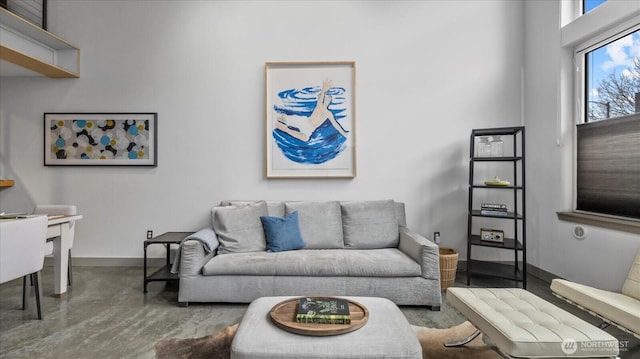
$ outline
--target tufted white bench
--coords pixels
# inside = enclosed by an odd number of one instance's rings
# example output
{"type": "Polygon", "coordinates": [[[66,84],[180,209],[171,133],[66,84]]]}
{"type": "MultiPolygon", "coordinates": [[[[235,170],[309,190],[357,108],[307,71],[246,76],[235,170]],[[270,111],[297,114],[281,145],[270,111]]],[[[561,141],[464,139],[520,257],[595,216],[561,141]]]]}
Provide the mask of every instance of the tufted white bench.
{"type": "MultiPolygon", "coordinates": [[[[619,342],[613,336],[533,294],[521,288],[466,288],[450,287],[447,291],[447,301],[467,318],[478,330],[491,340],[501,353],[508,357],[519,358],[580,357],[616,357],[619,353],[619,342]]],[[[451,345],[460,345],[466,342],[460,342],[451,345]]]]}

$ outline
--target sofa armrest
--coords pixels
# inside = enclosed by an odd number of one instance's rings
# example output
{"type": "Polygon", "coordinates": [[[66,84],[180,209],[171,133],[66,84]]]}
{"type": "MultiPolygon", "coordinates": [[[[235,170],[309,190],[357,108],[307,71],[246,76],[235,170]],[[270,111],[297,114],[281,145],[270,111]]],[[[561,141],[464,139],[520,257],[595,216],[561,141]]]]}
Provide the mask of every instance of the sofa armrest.
{"type": "Polygon", "coordinates": [[[422,272],[421,277],[428,279],[440,279],[439,266],[439,248],[437,245],[426,238],[403,227],[400,227],[400,234],[399,249],[420,264],[422,272]]]}
{"type": "Polygon", "coordinates": [[[216,254],[214,250],[212,253],[206,253],[203,243],[196,240],[187,240],[182,243],[181,248],[180,268],[179,273],[180,277],[186,277],[199,275],[203,266],[216,254]]]}

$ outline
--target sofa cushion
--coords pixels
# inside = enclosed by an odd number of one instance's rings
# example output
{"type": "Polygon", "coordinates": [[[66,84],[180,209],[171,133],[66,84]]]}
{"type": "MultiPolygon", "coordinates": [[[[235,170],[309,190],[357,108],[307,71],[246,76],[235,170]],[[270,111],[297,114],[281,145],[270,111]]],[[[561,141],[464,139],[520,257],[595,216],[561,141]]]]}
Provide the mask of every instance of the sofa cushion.
{"type": "Polygon", "coordinates": [[[312,201],[302,201],[300,202],[285,202],[285,212],[287,216],[297,210],[299,214],[299,220],[300,230],[306,244],[305,248],[310,249],[330,249],[343,248],[343,236],[341,218],[341,209],[339,201],[314,202],[312,201]]]}
{"type": "Polygon", "coordinates": [[[217,234],[220,244],[217,253],[222,254],[243,252],[266,251],[266,243],[262,223],[259,216],[267,216],[267,206],[264,200],[246,205],[240,206],[215,207],[212,211],[212,217],[213,227],[217,234]]]}
{"type": "Polygon", "coordinates": [[[632,264],[627,277],[623,285],[621,292],[626,295],[630,296],[640,301],[640,252],[639,250],[632,264]]]}
{"type": "Polygon", "coordinates": [[[276,252],[299,249],[303,248],[305,245],[300,232],[298,221],[298,212],[294,212],[285,218],[278,217],[266,216],[260,216],[263,225],[268,252],[276,252]]]}
{"type": "Polygon", "coordinates": [[[346,250],[342,249],[322,250],[304,249],[272,253],[265,252],[237,253],[213,257],[203,268],[203,275],[266,275],[289,276],[339,276],[362,277],[408,277],[419,276],[421,272],[420,265],[396,248],[386,248],[384,249],[360,250],[346,250]]]}
{"type": "MultiPolygon", "coordinates": [[[[265,200],[267,207],[267,211],[269,216],[281,217],[285,217],[284,202],[280,201],[269,200],[265,200]]],[[[246,200],[224,200],[219,204],[222,206],[246,206],[258,202],[257,200],[252,201],[246,200]]]]}
{"type": "Polygon", "coordinates": [[[393,200],[383,200],[381,201],[364,201],[344,202],[341,204],[344,239],[344,248],[365,249],[398,247],[399,237],[398,222],[396,214],[396,207],[393,200]]]}

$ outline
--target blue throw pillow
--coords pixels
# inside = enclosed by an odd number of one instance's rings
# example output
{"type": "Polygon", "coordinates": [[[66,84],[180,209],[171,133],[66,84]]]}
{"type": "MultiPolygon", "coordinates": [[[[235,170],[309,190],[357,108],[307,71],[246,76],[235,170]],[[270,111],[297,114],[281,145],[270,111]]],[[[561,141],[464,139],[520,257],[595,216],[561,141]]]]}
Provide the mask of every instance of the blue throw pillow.
{"type": "Polygon", "coordinates": [[[298,218],[298,212],[296,211],[284,218],[268,216],[261,216],[260,218],[262,222],[266,239],[268,252],[276,252],[299,249],[305,247],[305,242],[303,241],[299,227],[298,218]]]}

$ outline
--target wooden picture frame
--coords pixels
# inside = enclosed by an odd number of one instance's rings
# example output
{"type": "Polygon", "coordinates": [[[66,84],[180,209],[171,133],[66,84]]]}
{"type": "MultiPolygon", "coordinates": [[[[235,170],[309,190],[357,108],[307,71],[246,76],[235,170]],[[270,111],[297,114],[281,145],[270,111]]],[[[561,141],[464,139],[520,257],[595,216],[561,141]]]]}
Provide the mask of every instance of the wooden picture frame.
{"type": "Polygon", "coordinates": [[[44,113],[44,166],[50,166],[157,166],[157,113],[44,113]]]}
{"type": "Polygon", "coordinates": [[[354,178],[356,174],[356,131],[355,110],[356,92],[355,61],[343,61],[341,62],[269,62],[265,64],[266,128],[266,158],[265,162],[267,178],[354,178]]]}

